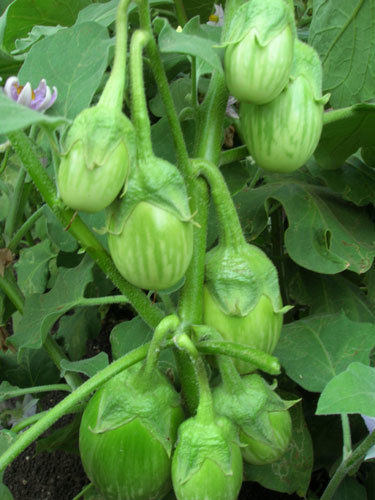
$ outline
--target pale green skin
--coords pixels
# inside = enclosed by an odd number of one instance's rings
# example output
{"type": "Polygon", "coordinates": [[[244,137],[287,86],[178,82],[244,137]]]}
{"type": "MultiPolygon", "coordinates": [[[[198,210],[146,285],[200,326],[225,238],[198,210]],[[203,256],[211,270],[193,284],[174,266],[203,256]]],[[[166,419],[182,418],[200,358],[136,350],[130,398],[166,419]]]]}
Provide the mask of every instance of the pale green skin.
{"type": "MultiPolygon", "coordinates": [[[[236,500],[243,480],[242,473],[242,457],[240,449],[237,444],[232,444],[232,475],[226,475],[220,467],[210,459],[206,459],[203,463],[199,471],[190,478],[183,484],[181,484],[173,480],[173,486],[177,500],[236,500]]],[[[179,447],[177,446],[172,462],[172,477],[174,480],[176,464],[179,459],[179,447]]]]}
{"type": "MultiPolygon", "coordinates": [[[[89,402],[83,414],[80,429],[79,445],[82,463],[87,475],[106,500],[159,500],[171,489],[171,459],[163,446],[140,421],[136,419],[118,428],[99,434],[93,433],[90,429],[95,428],[100,400],[100,390],[93,397],[89,402]]],[[[173,411],[174,432],[176,430],[182,416],[180,407],[173,411]]],[[[176,436],[171,436],[172,441],[176,436]]]]}
{"type": "Polygon", "coordinates": [[[58,188],[60,196],[67,206],[75,210],[80,210],[85,212],[94,213],[104,209],[112,203],[123,187],[127,176],[129,164],[128,159],[128,152],[124,142],[120,142],[109,157],[106,164],[92,169],[87,168],[84,158],[82,142],[77,141],[66,156],[63,156],[60,165],[58,175],[58,188]]]}
{"type": "Polygon", "coordinates": [[[253,29],[239,42],[228,46],[225,52],[224,64],[226,81],[229,92],[241,102],[248,102],[256,104],[265,104],[276,98],[287,84],[293,60],[294,39],[291,27],[287,26],[266,45],[262,47],[256,39],[256,34],[253,29]]]}
{"type": "Polygon", "coordinates": [[[191,223],[179,220],[175,215],[163,209],[146,202],[140,202],[135,208],[127,220],[120,235],[108,233],[108,241],[109,249],[114,263],[124,278],[137,287],[149,290],[162,290],[174,286],[184,275],[192,257],[193,245],[193,228],[191,223]]]}
{"type": "Polygon", "coordinates": [[[280,459],[286,451],[290,442],[292,431],[292,427],[291,418],[288,410],[269,412],[269,419],[273,432],[273,444],[271,445],[255,439],[246,434],[241,430],[239,435],[241,443],[248,445],[242,448],[241,447],[242,454],[245,461],[251,464],[258,465],[262,465],[272,463],[280,459]]]}
{"type": "Polygon", "coordinates": [[[267,171],[286,173],[294,171],[304,165],[314,152],[319,142],[323,124],[323,103],[315,100],[310,84],[303,76],[299,76],[292,82],[288,86],[277,98],[267,105],[259,106],[243,103],[240,108],[241,130],[250,153],[258,165],[267,171]]]}
{"type": "MultiPolygon", "coordinates": [[[[213,327],[222,335],[225,340],[242,344],[247,345],[252,348],[256,348],[271,354],[274,350],[279,339],[282,327],[283,319],[283,314],[275,312],[272,304],[269,298],[263,295],[254,309],[245,316],[231,316],[223,312],[205,285],[204,290],[203,315],[203,320],[205,324],[213,327]]],[[[236,360],[235,364],[239,372],[243,374],[253,371],[255,367],[248,363],[236,360]]],[[[280,299],[280,308],[281,306],[281,297],[280,299]]]]}

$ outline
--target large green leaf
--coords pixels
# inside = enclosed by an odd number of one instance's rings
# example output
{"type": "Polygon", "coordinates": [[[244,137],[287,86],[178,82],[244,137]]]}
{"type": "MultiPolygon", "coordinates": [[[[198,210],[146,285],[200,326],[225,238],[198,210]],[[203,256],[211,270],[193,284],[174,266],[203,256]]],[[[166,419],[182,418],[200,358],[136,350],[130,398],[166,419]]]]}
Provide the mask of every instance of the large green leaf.
{"type": "Polygon", "coordinates": [[[244,226],[250,238],[254,239],[266,228],[268,221],[268,209],[273,200],[280,202],[284,207],[288,220],[289,226],[285,233],[285,243],[288,254],[298,265],[319,273],[333,274],[349,269],[358,273],[366,272],[371,266],[375,255],[375,229],[366,210],[351,205],[327,188],[309,183],[313,180],[297,172],[292,175],[276,175],[269,178],[271,182],[258,188],[244,191],[236,195],[234,199],[244,226]]]}
{"type": "Polygon", "coordinates": [[[32,110],[15,102],[9,98],[2,92],[0,90],[0,116],[2,117],[0,121],[0,134],[6,134],[13,131],[22,129],[34,124],[44,124],[50,126],[56,126],[67,122],[66,118],[58,116],[51,116],[41,113],[32,110]]]}
{"type": "Polygon", "coordinates": [[[375,169],[368,166],[356,156],[351,156],[340,168],[333,170],[325,170],[316,165],[309,165],[309,172],[323,180],[326,185],[335,192],[340,194],[343,198],[359,206],[365,206],[375,202],[375,169]]]}
{"type": "Polygon", "coordinates": [[[315,159],[323,168],[332,169],[340,167],[349,156],[353,154],[362,146],[375,146],[375,104],[369,103],[364,103],[345,108],[327,112],[324,116],[324,123],[321,137],[317,148],[314,154],[315,159]]]}
{"type": "Polygon", "coordinates": [[[49,240],[45,240],[29,248],[22,249],[20,252],[20,256],[15,265],[17,273],[17,281],[20,288],[25,296],[35,293],[43,293],[46,287],[50,260],[57,255],[57,252],[51,249],[51,245],[49,240]]]}
{"type": "Polygon", "coordinates": [[[19,322],[15,325],[15,331],[14,335],[10,337],[10,341],[14,346],[19,348],[19,352],[26,348],[37,349],[41,347],[49,331],[56,321],[60,317],[67,311],[75,307],[83,296],[86,286],[92,279],[92,273],[93,261],[88,258],[84,258],[78,267],[70,269],[61,269],[57,277],[56,282],[51,291],[45,294],[34,294],[26,298],[23,316],[19,322]]]}
{"type": "Polygon", "coordinates": [[[375,368],[357,362],[349,365],[345,371],[339,374],[330,381],[326,386],[320,397],[316,413],[319,414],[360,413],[371,417],[375,417],[375,368]]]}
{"type": "Polygon", "coordinates": [[[81,9],[90,4],[92,0],[14,0],[4,13],[0,20],[0,35],[3,34],[1,43],[5,50],[9,52],[13,49],[15,40],[24,36],[31,30],[34,25],[58,25],[69,26],[74,23],[78,13],[81,9]]]}
{"type": "Polygon", "coordinates": [[[342,107],[367,100],[375,96],[375,60],[373,56],[375,49],[375,39],[372,35],[375,31],[375,18],[373,14],[374,5],[373,0],[342,0],[338,2],[323,0],[313,0],[313,19],[310,27],[309,42],[319,53],[323,66],[323,86],[324,92],[330,92],[333,107],[342,107]]]}
{"type": "Polygon", "coordinates": [[[0,49],[0,76],[4,79],[0,84],[4,85],[6,79],[10,76],[17,74],[19,69],[21,65],[21,61],[15,59],[0,49]]]}
{"type": "MultiPolygon", "coordinates": [[[[195,16],[199,15],[202,23],[207,23],[209,16],[214,10],[214,0],[184,0],[183,5],[184,3],[184,8],[188,18],[191,18],[195,16]]],[[[226,4],[223,0],[222,4],[226,4]]]]}
{"type": "Polygon", "coordinates": [[[244,462],[244,475],[246,480],[256,481],[266,488],[290,494],[296,492],[300,497],[305,497],[310,482],[313,463],[313,451],[311,437],[305,422],[301,403],[289,409],[292,419],[292,438],[288,449],[281,459],[269,465],[249,465],[244,462]]]}
{"type": "Polygon", "coordinates": [[[310,315],[327,314],[334,314],[344,310],[346,316],[352,321],[375,323],[375,308],[361,289],[350,281],[339,274],[334,276],[329,276],[313,273],[296,266],[296,271],[288,276],[288,286],[290,296],[299,304],[310,305],[310,315]]]}
{"type": "Polygon", "coordinates": [[[223,72],[220,55],[222,49],[215,48],[216,41],[210,36],[210,32],[202,28],[199,23],[199,19],[197,17],[190,20],[185,26],[182,32],[178,32],[170,26],[167,20],[163,19],[158,19],[158,30],[163,24],[158,40],[160,51],[164,53],[178,53],[195,56],[202,60],[212,68],[220,72],[223,72]]]}
{"type": "Polygon", "coordinates": [[[105,352],[101,352],[95,356],[90,358],[77,361],[70,361],[63,359],[60,364],[61,370],[61,375],[63,378],[66,372],[75,372],[82,373],[90,377],[91,377],[109,365],[108,356],[105,352]]]}
{"type": "Polygon", "coordinates": [[[30,81],[35,88],[42,78],[46,79],[48,85],[58,87],[58,98],[50,111],[54,114],[58,114],[72,119],[83,109],[89,106],[90,102],[102,79],[107,64],[109,44],[114,43],[109,39],[107,29],[99,24],[92,22],[86,22],[60,31],[34,44],[27,56],[19,74],[20,83],[30,81]]]}
{"type": "Polygon", "coordinates": [[[369,364],[370,353],[375,345],[375,323],[361,323],[350,321],[343,312],[338,314],[327,314],[307,317],[284,326],[280,339],[274,354],[279,358],[289,377],[302,387],[310,391],[321,392],[331,379],[346,369],[351,362],[358,362],[369,364]]]}

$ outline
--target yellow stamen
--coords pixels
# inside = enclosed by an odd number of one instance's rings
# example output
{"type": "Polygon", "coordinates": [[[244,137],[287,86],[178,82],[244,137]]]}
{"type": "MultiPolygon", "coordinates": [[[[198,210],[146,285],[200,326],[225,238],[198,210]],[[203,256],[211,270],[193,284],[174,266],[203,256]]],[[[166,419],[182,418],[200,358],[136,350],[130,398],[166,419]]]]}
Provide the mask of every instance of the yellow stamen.
{"type": "Polygon", "coordinates": [[[213,14],[209,16],[209,21],[211,22],[215,22],[215,23],[219,22],[219,17],[217,15],[213,14]]]}

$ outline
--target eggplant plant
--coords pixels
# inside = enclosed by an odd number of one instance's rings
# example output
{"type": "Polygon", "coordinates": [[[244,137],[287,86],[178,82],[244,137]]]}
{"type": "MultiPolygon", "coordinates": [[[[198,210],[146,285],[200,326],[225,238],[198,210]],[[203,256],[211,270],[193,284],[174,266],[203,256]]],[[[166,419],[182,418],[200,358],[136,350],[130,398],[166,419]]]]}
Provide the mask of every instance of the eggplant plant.
{"type": "Polygon", "coordinates": [[[375,496],[374,326],[375,322],[375,175],[374,170],[375,62],[371,56],[375,42],[372,2],[330,2],[319,0],[228,0],[223,4],[185,0],[60,0],[0,0],[0,401],[0,498],[56,498],[63,500],[241,500],[246,498],[371,499],[375,496]],[[37,452],[46,451],[51,469],[60,473],[42,485],[48,467],[40,464],[42,454],[21,453],[35,442],[37,452]],[[77,476],[73,482],[65,466],[56,463],[56,450],[71,454],[77,476]],[[24,484],[18,474],[33,469],[35,477],[24,484]]]}

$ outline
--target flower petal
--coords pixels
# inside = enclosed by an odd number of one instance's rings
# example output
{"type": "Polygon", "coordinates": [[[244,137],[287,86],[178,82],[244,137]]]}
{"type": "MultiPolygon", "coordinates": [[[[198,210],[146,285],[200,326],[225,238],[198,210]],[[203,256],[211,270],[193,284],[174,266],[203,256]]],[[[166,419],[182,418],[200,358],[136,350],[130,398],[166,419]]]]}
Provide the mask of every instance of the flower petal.
{"type": "Polygon", "coordinates": [[[370,434],[371,433],[375,430],[375,417],[369,417],[362,414],[361,415],[370,434]]]}
{"type": "Polygon", "coordinates": [[[32,99],[32,93],[33,93],[30,82],[27,82],[19,94],[17,102],[30,108],[30,104],[32,99]]]}
{"type": "Polygon", "coordinates": [[[7,79],[3,90],[6,95],[10,98],[16,101],[18,100],[18,94],[17,89],[19,85],[19,81],[17,77],[16,76],[12,76],[7,79]]]}
{"type": "Polygon", "coordinates": [[[37,89],[35,89],[35,97],[31,104],[32,109],[42,111],[48,107],[49,102],[51,98],[51,92],[50,88],[46,85],[46,81],[42,79],[37,89]]]}

